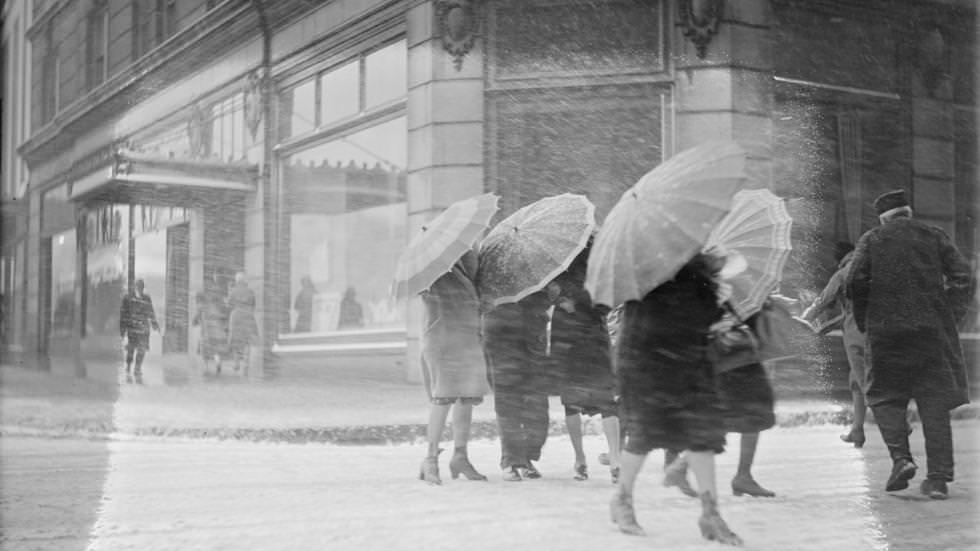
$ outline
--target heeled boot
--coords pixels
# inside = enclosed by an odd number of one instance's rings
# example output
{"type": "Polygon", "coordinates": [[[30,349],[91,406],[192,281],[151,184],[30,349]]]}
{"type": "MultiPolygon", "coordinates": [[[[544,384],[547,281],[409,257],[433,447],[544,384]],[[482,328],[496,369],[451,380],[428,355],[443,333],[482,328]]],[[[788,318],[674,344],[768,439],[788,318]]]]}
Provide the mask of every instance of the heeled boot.
{"type": "Polygon", "coordinates": [[[710,541],[717,541],[725,545],[740,546],[744,543],[734,532],[732,532],[720,515],[717,506],[717,499],[707,492],[699,494],[702,504],[702,514],[699,520],[698,524],[703,537],[710,541]]]}
{"type": "Polygon", "coordinates": [[[645,536],[645,530],[640,526],[636,520],[632,494],[627,494],[620,489],[615,494],[610,504],[610,517],[612,522],[618,525],[620,531],[628,535],[645,536]]]}
{"type": "Polygon", "coordinates": [[[428,455],[423,461],[420,468],[419,479],[434,485],[441,485],[442,483],[439,473],[438,460],[438,455],[444,450],[440,447],[434,455],[428,455]]]}
{"type": "Polygon", "coordinates": [[[468,459],[467,449],[464,446],[455,448],[453,456],[450,461],[449,466],[452,479],[457,479],[461,473],[469,480],[486,481],[487,477],[477,471],[468,459]]]}

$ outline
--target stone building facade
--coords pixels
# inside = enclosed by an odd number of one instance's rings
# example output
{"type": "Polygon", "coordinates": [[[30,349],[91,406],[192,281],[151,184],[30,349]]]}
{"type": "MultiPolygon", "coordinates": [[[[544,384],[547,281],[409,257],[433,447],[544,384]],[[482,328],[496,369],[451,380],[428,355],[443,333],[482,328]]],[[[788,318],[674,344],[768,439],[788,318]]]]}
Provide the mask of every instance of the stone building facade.
{"type": "Polygon", "coordinates": [[[132,278],[144,277],[160,299],[165,328],[155,350],[178,358],[193,352],[193,296],[223,292],[231,275],[242,270],[257,293],[263,343],[254,368],[269,377],[313,377],[324,370],[351,370],[390,379],[418,380],[419,304],[394,304],[386,297],[397,253],[420,226],[457,199],[492,190],[501,196],[501,217],[540,197],[568,191],[589,195],[601,220],[627,186],[677,151],[719,136],[739,140],[748,149],[751,184],[785,196],[795,219],[794,249],[782,291],[789,294],[819,290],[833,268],[838,251],[876,223],[870,201],[883,190],[907,188],[919,216],[946,229],[977,265],[977,9],[969,0],[892,1],[876,0],[336,0],[315,4],[299,0],[35,0],[31,39],[32,133],[18,150],[31,169],[24,228],[24,329],[11,353],[82,373],[113,357],[112,310],[132,278]],[[294,302],[304,277],[317,289],[310,307],[294,302]],[[297,307],[313,308],[312,328],[296,332],[297,307]]]}

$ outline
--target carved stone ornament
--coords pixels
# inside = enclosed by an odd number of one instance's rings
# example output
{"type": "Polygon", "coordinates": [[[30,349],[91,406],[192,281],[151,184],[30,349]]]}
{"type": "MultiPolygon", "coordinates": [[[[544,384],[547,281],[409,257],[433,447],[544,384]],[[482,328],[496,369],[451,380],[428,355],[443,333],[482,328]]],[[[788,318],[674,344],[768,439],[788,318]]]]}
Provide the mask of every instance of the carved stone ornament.
{"type": "Polygon", "coordinates": [[[204,157],[205,151],[205,127],[207,123],[207,113],[200,103],[193,105],[190,111],[187,123],[187,131],[191,158],[200,158],[204,157]]]}
{"type": "Polygon", "coordinates": [[[461,70],[463,59],[472,49],[479,34],[479,28],[480,24],[477,6],[477,0],[436,0],[436,18],[443,48],[453,57],[454,65],[457,71],[461,70]]]}
{"type": "Polygon", "coordinates": [[[262,78],[259,71],[253,71],[246,76],[243,93],[244,111],[245,122],[250,134],[251,138],[255,140],[262,117],[262,78]]]}
{"type": "Polygon", "coordinates": [[[718,31],[719,24],[723,14],[724,0],[679,0],[679,8],[683,29],[683,35],[690,40],[696,47],[698,57],[702,59],[706,57],[707,46],[718,31]]]}

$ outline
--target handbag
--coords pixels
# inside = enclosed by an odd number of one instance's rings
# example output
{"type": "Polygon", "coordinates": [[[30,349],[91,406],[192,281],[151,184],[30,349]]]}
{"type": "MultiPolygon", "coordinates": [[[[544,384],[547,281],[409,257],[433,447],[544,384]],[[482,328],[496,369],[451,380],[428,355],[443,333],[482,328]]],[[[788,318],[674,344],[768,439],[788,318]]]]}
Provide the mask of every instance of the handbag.
{"type": "Polygon", "coordinates": [[[747,365],[759,362],[759,342],[750,328],[743,324],[737,324],[723,330],[714,331],[709,335],[708,348],[708,356],[714,366],[716,374],[726,372],[747,365]]]}

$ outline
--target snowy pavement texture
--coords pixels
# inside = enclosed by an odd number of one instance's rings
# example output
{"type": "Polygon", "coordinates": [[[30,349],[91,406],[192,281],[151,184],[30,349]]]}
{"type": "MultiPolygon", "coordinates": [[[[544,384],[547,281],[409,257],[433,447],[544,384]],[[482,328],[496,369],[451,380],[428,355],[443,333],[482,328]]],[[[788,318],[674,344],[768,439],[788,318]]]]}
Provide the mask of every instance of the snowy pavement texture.
{"type": "MultiPolygon", "coordinates": [[[[608,471],[594,460],[605,444],[598,436],[588,436],[586,444],[592,478],[584,483],[572,480],[573,453],[566,436],[549,439],[539,466],[545,478],[535,481],[503,482],[496,467],[499,450],[497,441],[476,441],[471,447],[472,462],[491,479],[487,483],[449,479],[447,450],[441,461],[444,486],[428,486],[416,478],[425,447],[418,445],[348,447],[320,444],[300,445],[182,440],[120,440],[109,442],[109,460],[102,501],[90,538],[89,550],[152,549],[506,550],[715,549],[719,545],[702,540],[696,524],[700,502],[661,486],[662,452],[652,453],[638,483],[636,502],[638,518],[649,534],[641,539],[620,534],[608,518],[608,504],[612,491],[608,471]]],[[[888,495],[882,490],[890,465],[879,435],[869,426],[869,442],[862,451],[839,442],[840,426],[776,429],[763,433],[755,470],[756,479],[779,494],[775,499],[735,498],[727,487],[737,461],[738,439],[730,436],[730,451],[718,457],[722,514],[753,550],[826,550],[978,549],[977,523],[980,453],[980,422],[955,422],[958,478],[947,501],[930,501],[916,492],[925,468],[920,427],[913,436],[913,450],[920,459],[920,473],[908,491],[888,495]]]]}

